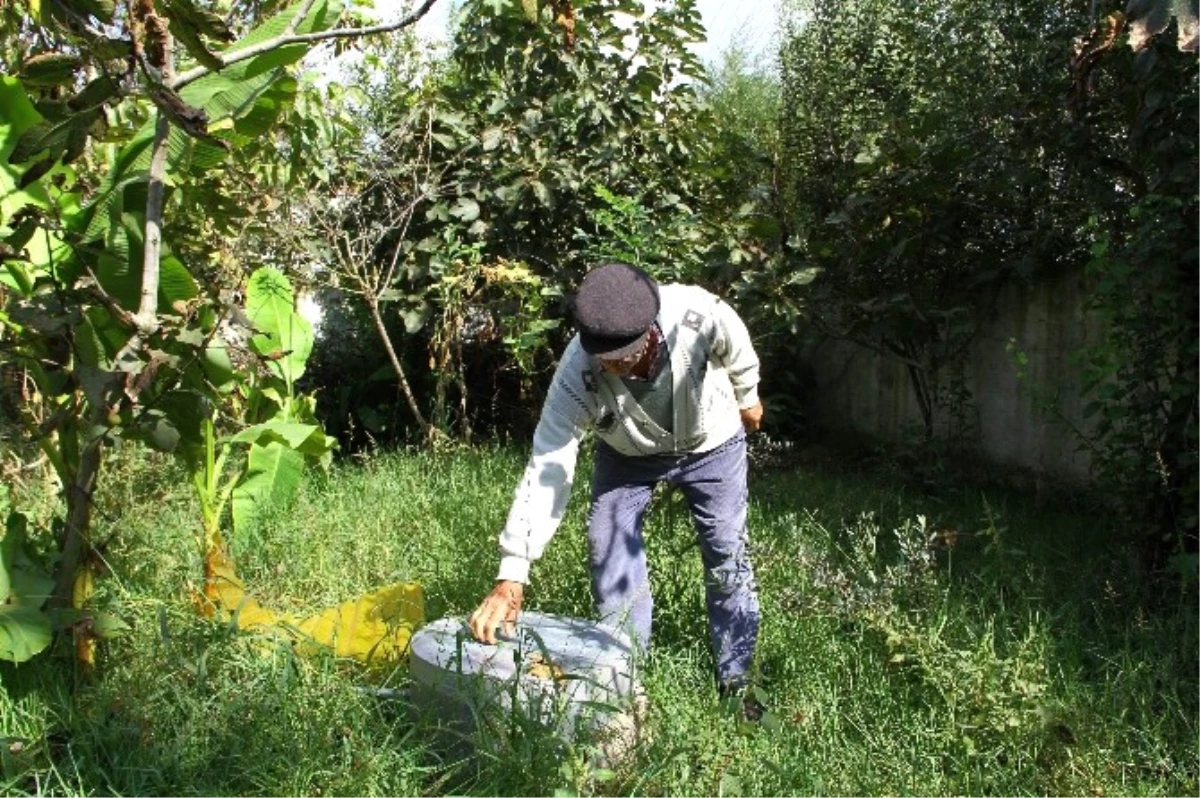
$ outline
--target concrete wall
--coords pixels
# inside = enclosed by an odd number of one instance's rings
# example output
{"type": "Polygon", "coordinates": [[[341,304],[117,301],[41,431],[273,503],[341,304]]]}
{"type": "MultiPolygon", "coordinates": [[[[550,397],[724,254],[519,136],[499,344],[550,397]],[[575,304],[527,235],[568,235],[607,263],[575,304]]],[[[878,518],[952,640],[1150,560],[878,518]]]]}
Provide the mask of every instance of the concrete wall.
{"type": "MultiPolygon", "coordinates": [[[[1080,371],[1073,363],[1074,352],[1087,342],[1097,340],[1100,324],[1082,310],[1086,295],[1083,277],[1077,274],[1031,288],[1014,285],[1005,288],[981,326],[959,375],[970,396],[957,415],[940,405],[935,411],[936,435],[966,441],[986,459],[998,464],[1026,467],[1050,476],[1077,482],[1087,480],[1090,459],[1066,424],[1043,408],[1052,399],[1061,415],[1077,428],[1086,428],[1081,416],[1080,371]],[[1019,380],[1015,350],[1027,355],[1026,380],[1019,380]]],[[[922,434],[923,422],[906,367],[901,362],[849,342],[829,340],[811,347],[807,353],[817,383],[812,405],[815,422],[822,426],[853,430],[892,442],[912,441],[922,434]]],[[[950,375],[942,375],[941,388],[950,388],[950,375]]]]}

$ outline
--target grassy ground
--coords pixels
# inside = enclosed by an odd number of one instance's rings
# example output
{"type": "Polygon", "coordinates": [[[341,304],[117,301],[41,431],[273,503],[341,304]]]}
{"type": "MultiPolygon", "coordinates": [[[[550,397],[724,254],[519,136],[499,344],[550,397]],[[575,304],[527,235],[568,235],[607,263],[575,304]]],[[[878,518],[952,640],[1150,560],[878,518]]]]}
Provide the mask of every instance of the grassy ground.
{"type": "MultiPolygon", "coordinates": [[[[1198,793],[1196,589],[1154,589],[1140,578],[1131,546],[1102,517],[993,490],[919,492],[897,479],[834,470],[818,460],[753,474],[751,519],[764,612],[758,663],[773,713],[765,726],[747,729],[720,708],[711,682],[699,558],[680,499],[661,495],[647,525],[656,607],[654,648],[646,669],[651,737],[615,775],[591,768],[586,750],[543,738],[514,738],[503,752],[461,762],[437,749],[427,728],[413,724],[400,701],[379,698],[361,686],[404,687],[405,672],[369,673],[331,658],[301,658],[195,616],[187,596],[200,571],[192,536],[200,518],[184,479],[166,462],[119,462],[100,499],[100,537],[113,570],[100,595],[132,624],[132,632],[105,648],[99,673],[83,678],[66,661],[45,659],[0,668],[2,794],[481,794],[809,794],[1170,795],[1198,793]]],[[[522,464],[520,451],[490,449],[450,455],[398,453],[356,460],[309,479],[296,506],[261,532],[231,540],[240,571],[263,602],[280,609],[310,611],[393,581],[415,579],[426,585],[429,617],[468,613],[492,584],[496,563],[495,539],[522,464]]],[[[584,532],[586,459],[569,516],[535,572],[526,605],[543,612],[589,614],[584,532]]]]}

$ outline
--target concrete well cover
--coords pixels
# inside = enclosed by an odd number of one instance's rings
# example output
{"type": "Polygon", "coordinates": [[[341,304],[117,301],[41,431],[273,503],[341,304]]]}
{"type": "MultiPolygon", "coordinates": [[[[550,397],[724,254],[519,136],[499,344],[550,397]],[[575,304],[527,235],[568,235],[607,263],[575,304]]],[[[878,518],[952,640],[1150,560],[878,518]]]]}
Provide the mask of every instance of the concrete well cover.
{"type": "Polygon", "coordinates": [[[414,704],[448,722],[473,725],[482,713],[491,711],[512,712],[515,698],[517,709],[572,740],[582,729],[600,730],[612,726],[629,726],[628,710],[637,691],[632,648],[628,637],[615,629],[581,619],[526,611],[520,617],[515,635],[492,646],[474,640],[462,618],[446,618],[427,624],[411,638],[410,661],[414,704]]]}

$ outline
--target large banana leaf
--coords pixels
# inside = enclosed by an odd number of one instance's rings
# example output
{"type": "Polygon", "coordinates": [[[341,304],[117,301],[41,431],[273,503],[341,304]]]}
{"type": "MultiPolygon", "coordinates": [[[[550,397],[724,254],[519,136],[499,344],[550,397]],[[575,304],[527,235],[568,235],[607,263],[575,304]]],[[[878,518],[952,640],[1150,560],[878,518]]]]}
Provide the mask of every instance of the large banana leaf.
{"type": "MultiPolygon", "coordinates": [[[[154,122],[147,122],[122,148],[107,175],[102,179],[84,212],[72,227],[82,232],[84,243],[103,238],[123,213],[144,210],[145,184],[148,183],[154,133],[154,122]]],[[[193,169],[202,171],[219,165],[228,154],[225,150],[213,143],[193,138],[174,126],[169,133],[167,170],[169,175],[193,169]]]]}
{"type": "MultiPolygon", "coordinates": [[[[107,238],[103,253],[98,257],[95,267],[97,277],[107,292],[128,310],[136,310],[140,296],[143,266],[143,237],[141,216],[137,214],[125,214],[107,238]]],[[[198,295],[199,288],[185,266],[176,258],[168,253],[160,258],[159,307],[170,308],[174,302],[186,301],[198,295]]]]}
{"type": "Polygon", "coordinates": [[[333,449],[334,441],[326,436],[319,425],[277,420],[272,420],[243,430],[232,437],[229,442],[257,445],[262,446],[272,442],[278,442],[304,455],[315,458],[322,458],[333,449]]]}
{"type": "MultiPolygon", "coordinates": [[[[226,54],[236,52],[272,39],[283,34],[294,18],[303,2],[297,2],[274,15],[222,52],[226,54]]],[[[342,5],[340,0],[317,0],[304,18],[295,28],[295,33],[304,34],[329,29],[338,19],[342,5]]],[[[268,52],[235,66],[245,65],[250,75],[298,61],[310,45],[302,45],[304,50],[285,48],[268,52]]]]}
{"type": "Polygon", "coordinates": [[[0,541],[0,660],[19,662],[28,660],[47,647],[51,641],[52,629],[50,618],[41,608],[53,588],[53,580],[29,558],[25,551],[26,541],[26,523],[24,515],[12,512],[6,520],[4,537],[0,541]]]}
{"type": "Polygon", "coordinates": [[[44,190],[38,182],[25,189],[18,189],[18,183],[24,169],[9,164],[8,160],[23,133],[40,122],[41,118],[26,95],[19,81],[12,77],[0,75],[0,235],[6,235],[10,232],[6,225],[20,209],[30,204],[44,204],[46,199],[44,190]]]}
{"type": "Polygon", "coordinates": [[[249,280],[246,293],[246,311],[255,329],[260,332],[251,339],[251,344],[257,353],[267,359],[273,371],[290,385],[302,375],[313,345],[313,332],[311,326],[295,311],[292,287],[285,276],[277,270],[268,267],[256,270],[249,280]]]}
{"type": "Polygon", "coordinates": [[[296,496],[304,468],[304,455],[277,441],[262,446],[254,445],[250,449],[246,471],[232,494],[232,509],[234,528],[244,532],[255,529],[274,512],[287,508],[296,496]]]}

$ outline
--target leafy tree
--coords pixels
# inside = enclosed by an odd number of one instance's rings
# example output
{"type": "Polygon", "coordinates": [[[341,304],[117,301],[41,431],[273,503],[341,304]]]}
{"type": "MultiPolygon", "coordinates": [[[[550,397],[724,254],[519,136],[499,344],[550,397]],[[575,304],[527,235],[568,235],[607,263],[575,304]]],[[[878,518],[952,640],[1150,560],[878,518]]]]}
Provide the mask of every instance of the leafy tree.
{"type": "MultiPolygon", "coordinates": [[[[433,4],[428,0],[410,16],[389,25],[362,25],[358,14],[325,0],[304,0],[282,10],[259,6],[239,7],[231,17],[252,28],[241,37],[214,8],[183,0],[134,3],[118,12],[111,2],[49,1],[30,5],[4,42],[7,55],[18,59],[13,77],[0,79],[0,103],[7,123],[0,129],[3,286],[5,303],[0,313],[0,346],[29,374],[50,409],[41,425],[29,431],[57,471],[67,507],[52,606],[71,605],[80,565],[87,553],[93,493],[97,490],[104,446],[116,435],[187,455],[203,443],[203,426],[226,396],[233,370],[217,333],[234,308],[221,301],[212,266],[222,259],[218,244],[203,237],[223,237],[247,215],[219,175],[245,153],[274,125],[297,91],[289,70],[317,41],[353,39],[409,26],[433,4]],[[178,229],[165,224],[164,208],[205,211],[178,229]]],[[[286,363],[292,356],[268,336],[261,336],[258,355],[286,363]]],[[[286,414],[294,410],[291,400],[279,393],[277,403],[286,414]]]]}
{"type": "MultiPolygon", "coordinates": [[[[451,414],[462,436],[471,428],[466,395],[487,378],[493,404],[525,407],[533,373],[548,366],[547,346],[562,313],[561,294],[595,259],[629,255],[665,279],[696,278],[708,257],[702,214],[711,121],[695,89],[702,70],[687,45],[703,33],[693,3],[649,8],[638,3],[597,0],[573,4],[468,4],[462,11],[448,62],[429,65],[416,80],[394,80],[386,72],[390,59],[382,54],[357,82],[368,89],[356,110],[358,142],[329,153],[340,164],[328,186],[314,187],[312,208],[321,207],[320,198],[348,192],[361,200],[327,215],[326,231],[362,245],[349,260],[377,277],[378,331],[402,317],[414,383],[408,415],[445,429],[451,414]],[[390,192],[406,198],[407,223],[388,212],[380,199],[390,192]],[[512,376],[498,401],[495,374],[512,376]],[[427,342],[428,358],[418,359],[417,341],[427,342]],[[638,251],[617,251],[621,236],[638,251]]],[[[355,281],[339,277],[339,288],[358,291],[355,281]]],[[[527,409],[510,414],[518,422],[527,409]]]]}
{"type": "Polygon", "coordinates": [[[415,40],[397,39],[367,48],[364,60],[350,74],[351,91],[328,91],[302,86],[337,124],[305,144],[314,158],[331,167],[310,173],[307,182],[285,195],[256,246],[266,252],[285,252],[291,268],[305,280],[326,286],[326,303],[337,319],[339,341],[329,342],[343,352],[347,343],[358,348],[354,363],[325,362],[322,379],[339,398],[336,419],[351,414],[375,436],[388,424],[365,397],[384,380],[375,351],[383,352],[409,418],[416,422],[421,442],[437,443],[455,426],[467,442],[472,436],[464,355],[466,347],[509,350],[493,370],[526,369],[525,354],[533,344],[529,336],[555,325],[536,316],[540,297],[528,291],[538,280],[519,265],[499,258],[484,262],[480,243],[460,242],[461,228],[429,220],[426,213],[458,185],[447,177],[454,158],[433,157],[439,121],[452,114],[438,89],[442,66],[421,55],[415,40]],[[413,279],[417,254],[433,263],[425,279],[413,279]],[[355,328],[355,307],[366,313],[369,336],[355,328]],[[350,368],[360,372],[357,386],[346,385],[350,368]]]}
{"type": "Polygon", "coordinates": [[[755,335],[756,347],[771,377],[761,387],[771,414],[771,434],[786,438],[798,438],[807,432],[807,404],[812,390],[811,372],[795,358],[804,304],[805,288],[815,275],[798,257],[783,161],[782,84],[777,64],[752,59],[735,44],[707,69],[709,78],[701,93],[713,117],[713,142],[705,170],[708,183],[704,193],[705,239],[708,243],[708,281],[714,289],[730,297],[745,317],[755,335]]]}
{"type": "Polygon", "coordinates": [[[796,5],[809,19],[790,34],[783,53],[786,191],[802,263],[820,273],[807,295],[807,318],[826,334],[850,339],[905,363],[923,417],[925,439],[932,439],[938,422],[939,390],[947,371],[958,369],[985,310],[1005,282],[1063,270],[1083,261],[1086,249],[1076,232],[1087,218],[1093,195],[1112,191],[1068,152],[1072,139],[1063,135],[1061,99],[1068,87],[1063,65],[1069,62],[1073,36],[1087,21],[1081,12],[1056,4],[1039,7],[1013,2],[916,3],[903,6],[866,0],[796,5]]]}
{"type": "MultiPolygon", "coordinates": [[[[321,155],[328,155],[338,168],[312,177],[304,192],[284,200],[279,219],[293,234],[289,244],[295,251],[315,253],[309,268],[311,278],[361,300],[368,312],[408,408],[428,442],[437,430],[425,416],[385,319],[384,306],[398,297],[397,285],[407,266],[402,245],[416,215],[444,190],[444,167],[431,163],[433,106],[418,99],[421,90],[412,84],[398,86],[407,96],[390,95],[400,110],[390,115],[387,130],[361,129],[351,122],[341,134],[322,140],[321,155]]],[[[410,53],[391,51],[401,61],[414,61],[410,53]]]]}
{"type": "Polygon", "coordinates": [[[1161,4],[1131,4],[1129,19],[1113,13],[1089,34],[1074,64],[1073,112],[1096,167],[1118,187],[1106,205],[1097,207],[1086,228],[1091,244],[1087,272],[1093,284],[1087,307],[1104,322],[1104,337],[1081,352],[1090,404],[1084,411],[1094,425],[1087,436],[1102,477],[1112,486],[1131,522],[1145,531],[1147,561],[1159,567],[1171,556],[1184,574],[1194,574],[1197,543],[1197,406],[1200,399],[1200,338],[1197,245],[1200,235],[1196,174],[1200,172],[1195,13],[1180,15],[1174,26],[1176,36],[1163,35],[1171,18],[1161,4]]]}
{"type": "Polygon", "coordinates": [[[1196,270],[1196,4],[1151,0],[1130,3],[1123,11],[1105,2],[1078,5],[977,2],[894,4],[849,0],[837,3],[797,3],[783,50],[784,171],[799,262],[820,273],[803,298],[805,319],[827,334],[849,338],[905,362],[925,417],[925,436],[934,434],[943,374],[957,365],[991,296],[1008,280],[1032,281],[1085,270],[1092,281],[1089,307],[1107,324],[1105,339],[1081,353],[1094,401],[1088,412],[1097,427],[1083,434],[1104,477],[1139,522],[1154,518],[1147,539],[1159,562],[1164,551],[1195,548],[1197,275],[1196,270]]]}
{"type": "MultiPolygon", "coordinates": [[[[686,45],[703,35],[696,9],[690,1],[649,8],[635,1],[592,0],[575,4],[511,5],[468,6],[459,24],[450,69],[443,87],[446,108],[437,134],[442,156],[452,162],[453,191],[428,211],[429,220],[458,227],[461,240],[484,240],[489,254],[525,260],[565,281],[581,272],[592,242],[589,215],[608,206],[595,187],[599,186],[615,195],[635,197],[659,218],[688,217],[694,210],[699,188],[692,163],[703,156],[703,114],[692,82],[701,76],[701,67],[686,45]]],[[[697,259],[681,241],[674,250],[642,254],[644,259],[673,275],[683,275],[697,259]]]]}

